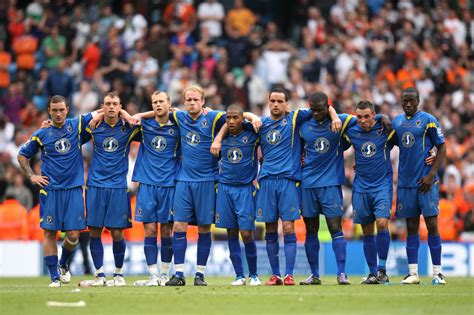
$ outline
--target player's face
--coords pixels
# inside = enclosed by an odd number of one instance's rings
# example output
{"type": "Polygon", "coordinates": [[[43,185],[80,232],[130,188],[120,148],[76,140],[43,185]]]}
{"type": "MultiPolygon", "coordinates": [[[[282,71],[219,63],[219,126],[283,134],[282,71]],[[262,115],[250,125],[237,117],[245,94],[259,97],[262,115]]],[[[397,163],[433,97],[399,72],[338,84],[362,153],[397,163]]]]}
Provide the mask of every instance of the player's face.
{"type": "Polygon", "coordinates": [[[48,110],[50,116],[52,120],[54,125],[63,125],[65,121],[68,114],[69,109],[64,102],[60,102],[58,103],[50,103],[48,110]]]}
{"type": "Polygon", "coordinates": [[[278,118],[284,115],[287,110],[288,106],[288,102],[285,99],[285,94],[283,93],[274,92],[269,95],[269,99],[268,104],[271,114],[274,118],[278,118]]]}
{"type": "Polygon", "coordinates": [[[114,97],[106,96],[103,102],[102,107],[104,110],[105,116],[110,119],[118,118],[120,111],[122,107],[120,100],[118,97],[114,97]]]}
{"type": "Polygon", "coordinates": [[[402,107],[404,111],[407,116],[411,116],[416,113],[418,109],[419,99],[416,93],[403,93],[401,98],[402,106],[402,107]]]}
{"type": "Polygon", "coordinates": [[[228,110],[226,114],[226,120],[229,130],[230,134],[237,134],[241,131],[243,124],[243,118],[242,114],[235,110],[228,110]]]}
{"type": "Polygon", "coordinates": [[[169,115],[169,112],[171,104],[168,101],[167,96],[163,93],[159,93],[161,94],[156,94],[152,96],[152,104],[153,110],[156,116],[159,117],[163,117],[169,115]]]}
{"type": "Polygon", "coordinates": [[[368,108],[364,109],[356,109],[355,113],[356,115],[357,121],[360,127],[365,130],[368,131],[374,125],[375,121],[375,112],[368,108]]]}
{"type": "Polygon", "coordinates": [[[201,113],[203,105],[204,105],[204,100],[199,92],[190,90],[185,93],[184,98],[184,103],[189,114],[193,115],[197,115],[201,113]]]}
{"type": "Polygon", "coordinates": [[[320,122],[324,121],[328,116],[328,104],[323,102],[320,103],[310,104],[310,108],[312,113],[312,117],[317,121],[320,122]]]}

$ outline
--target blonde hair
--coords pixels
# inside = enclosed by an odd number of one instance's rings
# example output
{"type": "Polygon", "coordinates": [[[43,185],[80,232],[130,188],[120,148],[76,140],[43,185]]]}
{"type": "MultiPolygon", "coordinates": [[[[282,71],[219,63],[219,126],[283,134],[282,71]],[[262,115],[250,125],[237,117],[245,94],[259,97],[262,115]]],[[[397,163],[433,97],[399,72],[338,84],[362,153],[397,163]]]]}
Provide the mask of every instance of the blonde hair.
{"type": "Polygon", "coordinates": [[[189,91],[193,91],[199,93],[201,95],[201,99],[204,100],[205,96],[204,89],[199,85],[193,85],[189,86],[184,89],[182,95],[184,100],[185,96],[185,94],[189,91]]]}
{"type": "Polygon", "coordinates": [[[152,97],[156,95],[163,94],[164,94],[169,104],[170,102],[171,104],[170,95],[169,97],[168,93],[165,92],[160,90],[157,90],[153,92],[151,96],[152,97]]]}

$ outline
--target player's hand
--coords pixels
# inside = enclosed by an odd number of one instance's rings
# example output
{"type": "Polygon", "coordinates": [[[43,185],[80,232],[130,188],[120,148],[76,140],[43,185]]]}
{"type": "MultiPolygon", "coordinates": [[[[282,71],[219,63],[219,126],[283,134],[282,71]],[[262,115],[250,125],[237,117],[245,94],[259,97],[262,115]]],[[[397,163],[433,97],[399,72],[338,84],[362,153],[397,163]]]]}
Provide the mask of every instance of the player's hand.
{"type": "Polygon", "coordinates": [[[53,122],[49,119],[44,121],[41,124],[41,129],[46,129],[51,127],[52,123],[53,122]]]}
{"type": "Polygon", "coordinates": [[[419,180],[418,183],[420,186],[420,191],[423,193],[425,193],[430,190],[433,184],[434,176],[433,174],[429,173],[428,174],[419,180]]]}
{"type": "Polygon", "coordinates": [[[92,119],[89,124],[89,128],[92,130],[98,128],[103,121],[103,117],[102,115],[98,115],[92,119]]]}
{"type": "Polygon", "coordinates": [[[430,150],[430,152],[429,150],[430,156],[428,156],[425,160],[425,164],[429,166],[432,166],[436,157],[436,154],[434,150],[430,150]]]}
{"type": "Polygon", "coordinates": [[[340,131],[342,127],[342,121],[338,118],[334,119],[333,118],[331,125],[331,130],[336,133],[340,131]]]}
{"type": "Polygon", "coordinates": [[[256,133],[258,133],[259,130],[262,125],[262,122],[260,118],[259,118],[252,120],[252,122],[251,123],[256,133]]]}
{"type": "Polygon", "coordinates": [[[218,157],[219,157],[219,155],[222,145],[221,141],[219,139],[215,139],[211,146],[210,151],[213,156],[218,157]]]}
{"type": "Polygon", "coordinates": [[[30,180],[32,183],[41,187],[47,186],[49,183],[49,178],[46,176],[36,175],[32,175],[30,178],[30,180]]]}
{"type": "Polygon", "coordinates": [[[127,117],[123,117],[124,120],[129,124],[133,126],[136,126],[141,124],[141,118],[139,118],[135,117],[139,114],[135,114],[137,115],[127,117]]]}
{"type": "Polygon", "coordinates": [[[381,114],[381,122],[384,130],[388,132],[388,133],[392,131],[393,130],[392,123],[389,117],[388,116],[383,114],[382,116],[381,114]]]}
{"type": "Polygon", "coordinates": [[[202,114],[205,116],[210,112],[212,111],[212,108],[208,107],[204,107],[202,110],[202,114]]]}

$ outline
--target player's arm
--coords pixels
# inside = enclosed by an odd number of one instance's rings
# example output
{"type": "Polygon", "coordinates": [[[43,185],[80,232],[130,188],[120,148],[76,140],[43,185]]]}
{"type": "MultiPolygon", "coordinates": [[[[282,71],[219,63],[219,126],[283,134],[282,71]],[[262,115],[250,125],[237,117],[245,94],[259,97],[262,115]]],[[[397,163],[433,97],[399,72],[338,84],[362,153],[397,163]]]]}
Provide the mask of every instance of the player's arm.
{"type": "Polygon", "coordinates": [[[431,189],[433,182],[434,178],[436,175],[443,160],[445,159],[446,155],[446,147],[445,143],[441,143],[441,144],[436,145],[437,151],[436,158],[435,156],[434,161],[431,169],[429,173],[425,176],[419,180],[420,190],[422,193],[426,192],[431,189]]]}
{"type": "Polygon", "coordinates": [[[33,134],[29,141],[22,146],[17,156],[17,159],[21,167],[23,174],[28,178],[29,178],[32,183],[41,187],[47,186],[49,183],[49,177],[35,174],[30,165],[30,158],[35,155],[38,151],[42,143],[37,134],[33,134]]]}
{"type": "Polygon", "coordinates": [[[244,112],[243,115],[243,117],[251,123],[256,133],[258,133],[259,130],[262,125],[262,122],[260,118],[256,115],[250,112],[244,112]]]}
{"type": "Polygon", "coordinates": [[[222,140],[227,136],[228,132],[228,128],[227,123],[224,123],[220,129],[213,142],[210,149],[212,155],[218,157],[222,146],[222,140]]]}
{"type": "Polygon", "coordinates": [[[334,132],[338,132],[340,131],[342,127],[342,123],[336,111],[333,106],[329,106],[328,110],[331,118],[332,123],[331,124],[331,130],[334,132]]]}

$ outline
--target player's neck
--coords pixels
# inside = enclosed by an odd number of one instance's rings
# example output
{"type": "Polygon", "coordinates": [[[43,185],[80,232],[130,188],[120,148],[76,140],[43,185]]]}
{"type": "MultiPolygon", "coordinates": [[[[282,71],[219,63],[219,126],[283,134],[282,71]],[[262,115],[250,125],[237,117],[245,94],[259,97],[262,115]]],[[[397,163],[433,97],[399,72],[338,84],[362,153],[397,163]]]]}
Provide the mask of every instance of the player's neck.
{"type": "Polygon", "coordinates": [[[279,115],[270,114],[270,118],[273,120],[280,120],[284,115],[285,114],[279,115]]]}
{"type": "Polygon", "coordinates": [[[188,112],[188,114],[193,120],[197,120],[201,115],[203,111],[202,110],[197,113],[193,114],[192,114],[188,112]]]}
{"type": "Polygon", "coordinates": [[[155,116],[155,120],[161,125],[167,124],[169,121],[169,115],[167,114],[168,115],[160,116],[155,116]]]}
{"type": "Polygon", "coordinates": [[[240,128],[234,132],[230,132],[229,130],[229,134],[233,136],[237,136],[238,135],[242,132],[243,128],[242,127],[240,128]]]}
{"type": "Polygon", "coordinates": [[[114,126],[118,123],[119,117],[109,118],[110,117],[105,117],[104,120],[107,124],[113,127],[114,126]]]}
{"type": "Polygon", "coordinates": [[[53,120],[52,125],[52,126],[58,128],[62,128],[64,126],[65,122],[65,121],[61,123],[55,123],[53,120]]]}

